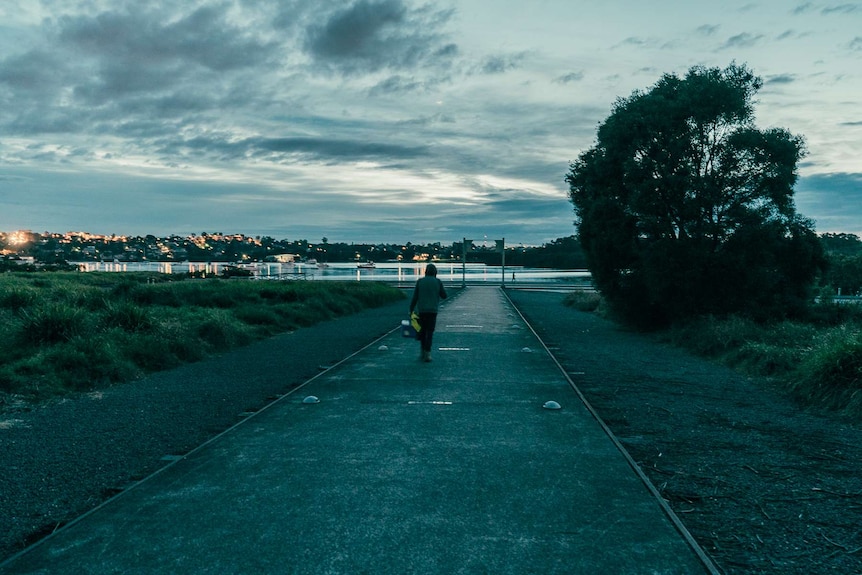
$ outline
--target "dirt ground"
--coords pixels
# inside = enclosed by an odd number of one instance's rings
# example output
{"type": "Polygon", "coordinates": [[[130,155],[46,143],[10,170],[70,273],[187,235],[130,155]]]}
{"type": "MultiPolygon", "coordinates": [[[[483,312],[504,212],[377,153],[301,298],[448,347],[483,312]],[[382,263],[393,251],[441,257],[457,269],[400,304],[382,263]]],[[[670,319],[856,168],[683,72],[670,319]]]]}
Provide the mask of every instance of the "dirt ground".
{"type": "Polygon", "coordinates": [[[730,574],[862,574],[862,424],[814,413],[793,402],[768,380],[748,378],[690,355],[647,335],[629,332],[596,316],[560,306],[560,294],[511,292],[511,297],[553,351],[575,383],[721,571],[730,574]]]}

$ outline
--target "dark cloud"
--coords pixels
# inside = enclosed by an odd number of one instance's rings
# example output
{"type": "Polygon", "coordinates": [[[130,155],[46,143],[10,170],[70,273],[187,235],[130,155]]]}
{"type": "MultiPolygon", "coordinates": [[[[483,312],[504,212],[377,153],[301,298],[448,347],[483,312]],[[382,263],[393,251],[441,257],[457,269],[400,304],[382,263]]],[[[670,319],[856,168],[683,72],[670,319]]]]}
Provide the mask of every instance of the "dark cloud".
{"type": "Polygon", "coordinates": [[[793,14],[798,15],[806,13],[813,9],[813,6],[811,2],[805,2],[795,7],[792,11],[793,14]]]}
{"type": "Polygon", "coordinates": [[[862,36],[857,36],[850,42],[849,47],[851,50],[856,51],[862,51],[862,36]]]}
{"type": "Polygon", "coordinates": [[[446,41],[440,30],[452,14],[444,11],[433,11],[429,8],[411,9],[401,0],[362,0],[331,14],[321,23],[308,27],[304,48],[317,63],[346,74],[354,74],[378,71],[382,69],[407,69],[430,66],[447,65],[450,58],[457,54],[457,46],[446,41]]]}
{"type": "Polygon", "coordinates": [[[477,71],[483,74],[501,74],[519,68],[527,53],[520,53],[509,55],[493,55],[488,57],[478,66],[477,71]]]}
{"type": "Polygon", "coordinates": [[[402,126],[426,127],[438,125],[449,125],[457,123],[453,116],[441,112],[433,115],[408,120],[396,123],[397,125],[402,126]]]}
{"type": "Polygon", "coordinates": [[[770,76],[766,78],[766,84],[790,84],[796,81],[796,76],[792,74],[782,74],[780,75],[770,76]]]}
{"type": "Polygon", "coordinates": [[[748,33],[740,33],[742,34],[735,35],[729,38],[722,47],[722,49],[727,49],[750,48],[754,46],[764,39],[764,35],[755,35],[748,33]]]}
{"type": "Polygon", "coordinates": [[[120,62],[138,69],[152,67],[170,67],[180,65],[194,65],[220,72],[256,65],[271,54],[272,45],[261,42],[228,20],[228,5],[217,4],[201,7],[173,21],[168,15],[136,7],[127,12],[113,11],[100,14],[94,17],[80,16],[59,18],[59,40],[72,48],[101,60],[106,59],[120,62]]]}
{"type": "Polygon", "coordinates": [[[853,14],[862,11],[862,6],[857,3],[852,4],[847,3],[843,4],[824,7],[821,12],[823,15],[842,14],[853,14]]]}
{"type": "Polygon", "coordinates": [[[399,37],[399,28],[405,23],[407,8],[397,0],[384,0],[376,3],[361,1],[344,11],[335,14],[326,23],[309,31],[308,49],[316,56],[325,59],[343,59],[354,58],[375,59],[386,55],[380,53],[382,48],[406,40],[403,36],[399,37]]]}
{"type": "Polygon", "coordinates": [[[396,74],[387,78],[380,82],[370,89],[369,93],[373,96],[383,95],[402,94],[413,92],[426,92],[435,88],[442,82],[448,79],[444,77],[440,78],[426,78],[420,79],[413,76],[408,77],[396,74]]]}
{"type": "Polygon", "coordinates": [[[89,126],[84,117],[77,115],[72,111],[51,109],[41,110],[34,108],[30,108],[21,111],[4,126],[4,131],[14,134],[27,135],[60,134],[71,134],[80,133],[89,126]]]}
{"type": "Polygon", "coordinates": [[[259,31],[252,26],[243,27],[230,11],[232,5],[221,1],[189,10],[184,2],[152,7],[149,3],[117,1],[108,11],[74,14],[61,12],[62,5],[52,4],[58,15],[42,24],[36,47],[0,60],[0,93],[0,128],[16,133],[44,134],[49,133],[139,134],[157,132],[158,126],[175,130],[178,116],[186,116],[189,122],[195,121],[195,114],[222,109],[226,99],[248,84],[247,77],[271,62],[280,52],[277,45],[257,38],[259,31]],[[147,128],[130,130],[128,126],[147,124],[147,128]]]}
{"type": "Polygon", "coordinates": [[[696,29],[697,33],[706,36],[712,36],[716,34],[719,30],[721,26],[715,25],[702,25],[696,29]]]}
{"type": "Polygon", "coordinates": [[[583,72],[570,72],[559,77],[554,80],[555,83],[562,84],[568,84],[578,82],[584,79],[585,75],[583,72]]]}
{"type": "Polygon", "coordinates": [[[13,90],[26,92],[37,95],[41,93],[52,92],[63,82],[63,74],[58,75],[57,71],[65,68],[62,60],[53,54],[42,50],[33,50],[23,54],[12,56],[0,61],[0,84],[4,84],[13,90]]]}
{"type": "Polygon", "coordinates": [[[310,161],[321,161],[326,163],[334,161],[357,161],[371,159],[387,162],[393,162],[412,159],[428,152],[424,146],[410,146],[378,142],[346,139],[315,137],[289,137],[273,138],[257,137],[237,140],[226,134],[220,136],[216,135],[200,136],[183,140],[164,140],[161,144],[161,153],[166,157],[182,158],[188,155],[215,157],[221,160],[232,160],[253,157],[277,161],[281,157],[300,157],[310,161]]]}
{"type": "Polygon", "coordinates": [[[210,81],[227,73],[258,66],[275,54],[275,45],[261,41],[229,21],[226,5],[217,4],[198,8],[177,18],[175,14],[149,11],[142,4],[127,11],[111,11],[92,16],[67,16],[59,18],[57,24],[57,39],[63,48],[86,59],[93,72],[81,78],[75,87],[75,95],[90,104],[98,104],[131,94],[156,92],[210,81]]]}
{"type": "Polygon", "coordinates": [[[268,138],[254,139],[247,141],[251,148],[266,152],[309,155],[320,158],[357,159],[372,157],[390,159],[407,159],[414,158],[426,152],[426,148],[419,146],[405,146],[375,142],[356,141],[322,138],[293,137],[289,138],[268,138]]]}
{"type": "Polygon", "coordinates": [[[637,37],[628,37],[620,44],[625,45],[634,46],[638,47],[647,45],[647,41],[641,38],[637,37]]]}
{"type": "Polygon", "coordinates": [[[632,36],[626,38],[613,48],[629,47],[664,50],[669,50],[675,48],[677,45],[677,40],[672,40],[668,41],[660,38],[653,37],[645,38],[636,36],[632,36]]]}

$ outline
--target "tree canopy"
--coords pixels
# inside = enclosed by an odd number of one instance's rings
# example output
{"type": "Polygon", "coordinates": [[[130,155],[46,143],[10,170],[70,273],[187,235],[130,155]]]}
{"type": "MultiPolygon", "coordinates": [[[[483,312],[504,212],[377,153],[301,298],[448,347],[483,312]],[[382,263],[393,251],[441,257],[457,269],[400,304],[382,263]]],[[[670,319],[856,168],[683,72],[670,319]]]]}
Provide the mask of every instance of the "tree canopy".
{"type": "Polygon", "coordinates": [[[683,78],[666,73],[648,92],[638,91],[616,102],[609,117],[598,128],[596,144],[572,163],[566,178],[577,218],[578,233],[597,287],[622,317],[648,326],[694,315],[742,312],[763,316],[791,313],[801,305],[824,260],[812,223],[796,213],[793,195],[798,163],[805,153],[804,140],[781,128],[759,129],[754,124],[754,96],[763,83],[746,67],[732,64],[725,69],[694,67],[683,78]]]}

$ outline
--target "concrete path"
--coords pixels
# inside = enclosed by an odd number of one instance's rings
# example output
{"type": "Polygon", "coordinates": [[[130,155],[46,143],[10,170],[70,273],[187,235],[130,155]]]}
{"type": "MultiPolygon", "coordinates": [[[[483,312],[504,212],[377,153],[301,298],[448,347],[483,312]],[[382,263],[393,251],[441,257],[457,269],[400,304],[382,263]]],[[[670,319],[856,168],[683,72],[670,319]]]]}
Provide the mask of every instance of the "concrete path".
{"type": "Polygon", "coordinates": [[[593,417],[497,287],[473,287],[464,290],[440,311],[432,364],[419,363],[419,344],[395,332],[31,548],[0,566],[0,573],[247,574],[436,574],[693,574],[709,572],[593,417]],[[562,405],[560,411],[542,408],[551,399],[562,405]],[[302,402],[313,394],[320,403],[302,402]]]}

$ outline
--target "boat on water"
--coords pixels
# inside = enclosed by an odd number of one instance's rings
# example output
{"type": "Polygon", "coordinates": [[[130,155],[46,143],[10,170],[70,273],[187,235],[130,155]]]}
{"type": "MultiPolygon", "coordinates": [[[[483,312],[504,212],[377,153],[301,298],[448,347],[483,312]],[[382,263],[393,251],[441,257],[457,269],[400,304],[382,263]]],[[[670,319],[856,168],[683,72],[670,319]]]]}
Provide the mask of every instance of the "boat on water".
{"type": "Polygon", "coordinates": [[[374,262],[368,262],[362,263],[357,265],[357,268],[362,269],[372,269],[376,268],[376,266],[374,262]]]}

